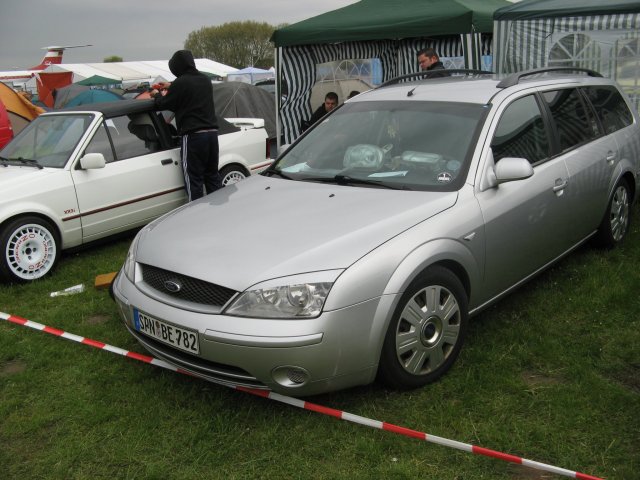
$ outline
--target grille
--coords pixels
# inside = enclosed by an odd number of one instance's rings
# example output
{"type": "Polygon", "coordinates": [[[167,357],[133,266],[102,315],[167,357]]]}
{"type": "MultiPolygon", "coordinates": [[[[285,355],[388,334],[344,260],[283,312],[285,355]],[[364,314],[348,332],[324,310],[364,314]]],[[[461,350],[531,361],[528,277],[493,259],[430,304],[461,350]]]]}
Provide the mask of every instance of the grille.
{"type": "Polygon", "coordinates": [[[168,295],[178,300],[190,302],[204,305],[221,307],[227,303],[237,292],[231,289],[188,276],[179,274],[145,264],[140,264],[141,269],[144,282],[150,287],[165,295],[168,295]],[[165,286],[166,281],[170,281],[180,284],[181,288],[176,292],[169,291],[165,286]]]}

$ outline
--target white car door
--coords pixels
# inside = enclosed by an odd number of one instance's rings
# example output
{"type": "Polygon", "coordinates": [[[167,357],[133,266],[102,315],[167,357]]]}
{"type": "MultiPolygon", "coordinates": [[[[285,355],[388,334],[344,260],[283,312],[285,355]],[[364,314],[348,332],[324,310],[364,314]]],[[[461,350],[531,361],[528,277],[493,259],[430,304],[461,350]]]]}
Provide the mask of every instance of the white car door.
{"type": "Polygon", "coordinates": [[[104,168],[82,170],[79,159],[71,171],[76,190],[83,233],[83,242],[89,241],[142,225],[186,202],[183,178],[179,160],[179,148],[161,149],[158,134],[148,113],[134,115],[133,119],[126,116],[106,120],[96,132],[84,153],[103,153],[107,162],[104,168]]]}

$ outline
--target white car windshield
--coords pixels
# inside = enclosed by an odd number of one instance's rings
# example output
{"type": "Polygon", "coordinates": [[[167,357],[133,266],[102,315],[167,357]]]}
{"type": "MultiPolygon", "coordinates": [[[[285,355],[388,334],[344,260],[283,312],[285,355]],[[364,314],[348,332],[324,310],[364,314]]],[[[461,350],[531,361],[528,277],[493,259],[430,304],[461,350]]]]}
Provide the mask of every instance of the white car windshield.
{"type": "Polygon", "coordinates": [[[297,180],[332,182],[348,185],[367,185],[401,189],[437,191],[453,191],[464,182],[473,146],[488,107],[480,104],[438,102],[407,102],[376,101],[345,104],[332,114],[327,116],[284,154],[272,170],[284,177],[297,180]]]}
{"type": "Polygon", "coordinates": [[[37,166],[63,168],[94,117],[86,114],[73,114],[71,115],[51,115],[37,117],[14,139],[0,151],[0,157],[3,162],[17,162],[21,163],[30,162],[37,166]]]}

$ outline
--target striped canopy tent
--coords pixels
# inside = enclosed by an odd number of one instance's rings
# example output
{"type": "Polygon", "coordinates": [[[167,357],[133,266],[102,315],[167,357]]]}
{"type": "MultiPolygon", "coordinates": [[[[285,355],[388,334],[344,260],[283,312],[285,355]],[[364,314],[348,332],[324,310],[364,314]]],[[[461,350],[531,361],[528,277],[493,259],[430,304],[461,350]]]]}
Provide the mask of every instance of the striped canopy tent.
{"type": "Polygon", "coordinates": [[[284,101],[276,94],[280,103],[278,120],[280,131],[285,143],[291,143],[300,133],[301,121],[309,118],[318,105],[310,105],[311,90],[322,78],[323,70],[331,62],[341,62],[336,70],[344,78],[354,78],[349,71],[378,69],[377,74],[380,82],[405,74],[419,71],[416,53],[423,48],[434,47],[441,57],[463,57],[464,68],[481,68],[481,55],[491,55],[493,11],[510,3],[505,0],[362,0],[351,5],[276,30],[271,39],[276,45],[276,75],[278,92],[282,91],[282,81],[286,82],[288,95],[284,101]],[[374,58],[374,63],[363,63],[374,58]]]}
{"type": "Polygon", "coordinates": [[[617,81],[631,98],[637,109],[640,108],[640,0],[523,0],[522,2],[498,9],[494,13],[494,70],[499,73],[510,73],[549,66],[567,66],[593,69],[617,81]]]}

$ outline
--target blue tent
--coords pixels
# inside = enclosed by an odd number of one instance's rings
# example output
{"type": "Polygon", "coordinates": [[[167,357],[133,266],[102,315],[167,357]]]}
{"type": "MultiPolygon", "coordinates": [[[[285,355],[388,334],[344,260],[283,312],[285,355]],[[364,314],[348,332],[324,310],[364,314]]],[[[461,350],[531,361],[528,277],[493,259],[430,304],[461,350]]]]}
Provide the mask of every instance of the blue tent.
{"type": "Polygon", "coordinates": [[[90,89],[92,90],[87,90],[80,93],[69,101],[65,106],[68,107],[94,103],[110,102],[123,99],[124,97],[110,91],[97,89],[90,89]]]}

